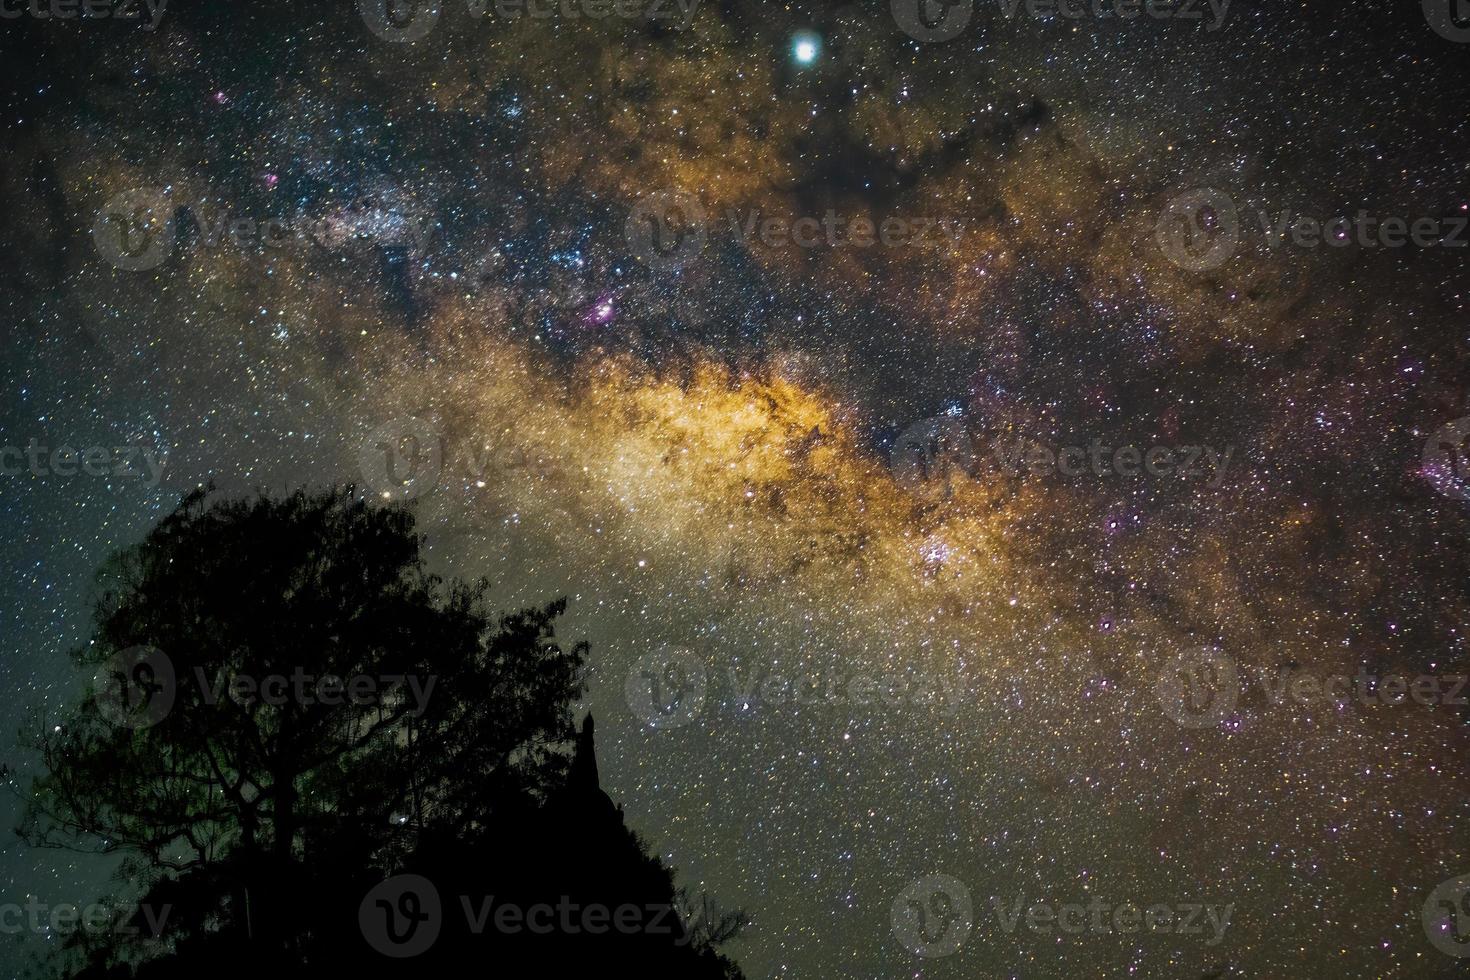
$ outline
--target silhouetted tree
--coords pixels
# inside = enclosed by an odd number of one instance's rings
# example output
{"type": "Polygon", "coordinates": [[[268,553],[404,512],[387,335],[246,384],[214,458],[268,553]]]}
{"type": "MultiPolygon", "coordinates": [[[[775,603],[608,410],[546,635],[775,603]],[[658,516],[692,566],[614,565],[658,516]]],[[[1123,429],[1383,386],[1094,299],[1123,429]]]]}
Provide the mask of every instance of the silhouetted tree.
{"type": "MultiPolygon", "coordinates": [[[[112,976],[143,960],[138,977],[306,970],[350,962],[380,973],[393,964],[364,943],[358,907],[372,885],[407,867],[445,885],[446,894],[505,894],[519,882],[535,882],[526,899],[546,888],[673,905],[672,877],[644,848],[597,785],[588,719],[579,778],[569,780],[566,754],[585,643],[562,648],[553,629],[565,600],[499,617],[487,610],[487,583],[448,583],[426,572],[408,509],[373,505],[340,490],[218,502],[196,492],[135,547],[118,554],[103,569],[95,635],[74,657],[97,681],[74,715],[34,736],[48,772],[34,785],[20,831],[31,844],[127,853],[123,870],[149,909],[169,908],[166,924],[98,937],[78,932],[73,953],[89,964],[82,976],[112,976]]],[[[691,932],[681,926],[665,940],[628,947],[642,957],[673,949],[670,969],[705,964],[711,977],[739,975],[711,948],[731,930],[691,932]]],[[[516,939],[492,932],[457,933],[451,925],[434,955],[441,961],[516,953],[516,939]]]]}

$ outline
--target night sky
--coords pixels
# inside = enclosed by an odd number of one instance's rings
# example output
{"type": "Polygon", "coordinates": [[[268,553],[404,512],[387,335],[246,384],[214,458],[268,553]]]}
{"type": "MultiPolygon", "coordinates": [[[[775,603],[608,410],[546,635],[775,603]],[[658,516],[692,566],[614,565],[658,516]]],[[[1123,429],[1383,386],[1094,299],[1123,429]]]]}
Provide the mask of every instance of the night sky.
{"type": "MultiPolygon", "coordinates": [[[[454,0],[385,18],[379,3],[174,2],[140,19],[45,17],[52,0],[0,0],[0,272],[4,750],[22,794],[35,762],[14,749],[14,731],[60,718],[86,691],[65,654],[87,638],[96,568],[202,484],[230,494],[344,484],[416,508],[435,572],[490,579],[505,608],[570,597],[561,635],[588,639],[602,785],[683,882],[747,910],[753,923],[729,951],[751,978],[1442,977],[1466,975],[1470,904],[1432,940],[1424,909],[1436,887],[1470,873],[1469,710],[1453,701],[1272,697],[1284,677],[1455,677],[1470,664],[1470,331],[1470,24],[1452,20],[1453,0],[1164,6],[1130,19],[1005,2],[812,4],[567,0],[526,17],[454,0]],[[1085,903],[1234,906],[1223,935],[1002,927],[1016,902],[1085,903]],[[1180,717],[1176,667],[1234,670],[1241,690],[1213,715],[1180,717]],[[956,951],[914,945],[906,899],[971,920],[956,951]],[[1015,446],[1045,447],[1056,466],[999,460],[1015,446]],[[1138,465],[1161,446],[1171,466],[1138,465]]],[[[86,902],[115,889],[107,859],[0,843],[0,902],[86,902]]],[[[10,976],[52,940],[0,934],[0,967],[10,976]]]]}

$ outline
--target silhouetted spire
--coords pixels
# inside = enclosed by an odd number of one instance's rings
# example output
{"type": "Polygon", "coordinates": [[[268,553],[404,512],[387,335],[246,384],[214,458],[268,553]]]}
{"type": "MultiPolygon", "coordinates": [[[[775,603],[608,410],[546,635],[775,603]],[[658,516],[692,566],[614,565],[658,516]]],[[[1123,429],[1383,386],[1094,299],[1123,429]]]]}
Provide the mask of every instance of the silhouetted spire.
{"type": "Polygon", "coordinates": [[[595,750],[595,724],[592,716],[589,712],[577,737],[569,778],[569,787],[576,793],[587,793],[601,789],[595,750]]]}

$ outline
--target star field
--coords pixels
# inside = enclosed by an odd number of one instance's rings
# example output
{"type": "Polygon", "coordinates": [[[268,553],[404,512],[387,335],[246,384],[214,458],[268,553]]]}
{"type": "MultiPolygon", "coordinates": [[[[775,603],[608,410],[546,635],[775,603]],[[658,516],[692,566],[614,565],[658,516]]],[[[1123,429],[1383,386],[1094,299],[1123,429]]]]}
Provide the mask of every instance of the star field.
{"type": "MultiPolygon", "coordinates": [[[[1441,236],[1470,211],[1470,132],[1462,94],[1470,47],[1435,32],[1417,3],[1229,4],[1222,20],[1037,17],[979,1],[957,37],[926,42],[904,31],[889,4],[699,3],[668,18],[481,15],[452,2],[417,41],[388,40],[357,6],[173,3],[152,32],[122,21],[1,20],[7,69],[0,108],[4,446],[130,447],[138,466],[61,476],[54,465],[0,476],[7,574],[0,667],[12,730],[59,716],[83,691],[64,653],[86,637],[95,569],[201,484],[229,493],[344,484],[415,507],[435,572],[489,579],[506,608],[569,596],[562,634],[592,642],[587,705],[597,716],[603,787],[680,877],[752,917],[730,952],[750,978],[1145,977],[1450,977],[1464,965],[1428,939],[1420,914],[1435,886],[1470,871],[1464,706],[1276,697],[1281,677],[1463,675],[1470,667],[1470,469],[1426,465],[1426,441],[1470,411],[1469,248],[1293,243],[1279,216],[1435,218],[1441,236]],[[1233,904],[1223,935],[1004,928],[992,904],[1101,900],[1140,905],[1233,904]],[[1197,475],[996,466],[995,446],[1091,447],[1201,447],[1197,475]],[[916,956],[893,906],[907,888],[941,874],[968,888],[973,930],[951,956],[916,956]],[[1216,724],[1180,724],[1159,687],[1178,656],[1203,649],[1227,656],[1243,682],[1216,724]],[[1228,255],[1208,269],[1172,253],[1161,212],[1200,187],[1221,193],[1238,227],[1228,255]],[[629,681],[673,650],[700,678],[677,725],[648,724],[629,681]],[[129,270],[109,255],[116,196],[141,193],[153,213],[157,263],[129,270]],[[936,475],[904,470],[905,433],[929,419],[978,452],[936,475]],[[440,452],[425,480],[382,482],[373,448],[419,425],[440,452]]],[[[0,902],[85,901],[111,887],[105,861],[14,845],[0,851],[0,902]]],[[[16,974],[50,939],[5,935],[0,960],[16,974]]],[[[33,763],[7,743],[4,759],[23,776],[33,763]]]]}

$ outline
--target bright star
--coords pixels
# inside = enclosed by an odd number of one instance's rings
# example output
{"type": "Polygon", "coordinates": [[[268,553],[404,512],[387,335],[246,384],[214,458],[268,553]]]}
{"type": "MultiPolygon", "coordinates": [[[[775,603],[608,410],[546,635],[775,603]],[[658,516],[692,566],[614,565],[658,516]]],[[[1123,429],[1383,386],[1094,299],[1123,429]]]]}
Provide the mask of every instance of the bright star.
{"type": "Polygon", "coordinates": [[[808,33],[796,35],[793,45],[793,53],[798,63],[805,65],[813,63],[820,53],[820,40],[816,35],[808,33]]]}

